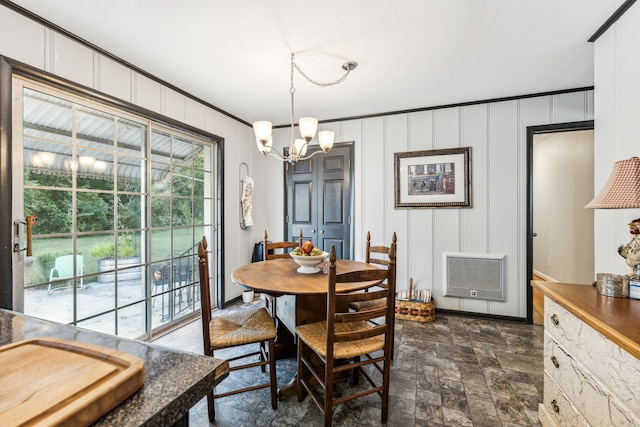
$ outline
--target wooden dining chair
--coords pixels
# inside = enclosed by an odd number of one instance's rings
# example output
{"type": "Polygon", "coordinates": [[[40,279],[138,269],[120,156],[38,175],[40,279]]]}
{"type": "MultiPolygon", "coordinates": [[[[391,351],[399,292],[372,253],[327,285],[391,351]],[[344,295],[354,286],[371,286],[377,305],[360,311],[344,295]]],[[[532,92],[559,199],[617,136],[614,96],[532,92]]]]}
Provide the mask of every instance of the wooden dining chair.
{"type": "MultiPolygon", "coordinates": [[[[370,232],[367,232],[365,254],[365,263],[373,264],[384,269],[388,269],[389,261],[388,255],[390,250],[390,246],[371,246],[371,237],[370,232]]],[[[365,309],[370,309],[380,307],[385,305],[385,301],[382,299],[368,301],[354,302],[350,304],[350,308],[359,311],[365,309]]],[[[397,237],[394,231],[392,239],[391,245],[395,247],[397,252],[397,237]]]]}
{"type": "MultiPolygon", "coordinates": [[[[266,229],[264,233],[263,248],[263,261],[264,261],[282,258],[290,258],[290,252],[297,247],[302,247],[302,229],[300,229],[298,242],[281,241],[279,242],[270,242],[268,239],[268,234],[266,229]]],[[[265,305],[271,314],[275,319],[276,313],[276,297],[265,295],[265,305]]]]}
{"type": "Polygon", "coordinates": [[[337,274],[335,248],[332,244],[330,255],[330,265],[328,277],[327,308],[326,320],[298,326],[296,332],[298,339],[298,368],[296,380],[298,401],[302,401],[306,390],[324,414],[325,426],[330,426],[334,406],[338,404],[374,393],[380,394],[382,400],[381,417],[382,424],[387,422],[389,407],[389,388],[396,279],[395,246],[390,246],[388,269],[367,269],[337,274]],[[367,388],[358,387],[349,394],[338,396],[334,395],[336,381],[348,373],[353,370],[354,379],[362,375],[367,381],[367,388]],[[385,306],[354,312],[348,308],[350,303],[356,301],[369,301],[382,298],[385,306]],[[347,283],[357,286],[358,291],[342,293],[335,291],[338,285],[347,283]],[[363,368],[369,364],[382,375],[380,380],[375,373],[370,373],[363,368]],[[384,322],[377,325],[372,324],[369,320],[383,318],[384,322]],[[385,279],[387,286],[380,286],[385,279]],[[366,288],[370,292],[360,292],[366,288]],[[314,385],[317,381],[319,389],[314,385]]]}
{"type": "Polygon", "coordinates": [[[211,317],[210,280],[206,237],[198,246],[200,290],[202,309],[202,321],[204,352],[206,356],[214,356],[214,350],[222,349],[258,343],[259,347],[258,351],[250,350],[246,353],[227,359],[229,363],[258,355],[258,361],[246,362],[230,366],[229,372],[260,366],[264,373],[267,364],[269,368],[270,381],[266,383],[250,386],[223,393],[215,394],[213,389],[207,395],[209,419],[212,423],[215,418],[215,412],[214,399],[264,388],[270,387],[272,409],[277,409],[277,388],[274,343],[276,335],[276,330],[273,320],[266,309],[262,307],[242,310],[223,315],[211,317]],[[265,351],[265,341],[268,345],[268,351],[265,351]]]}

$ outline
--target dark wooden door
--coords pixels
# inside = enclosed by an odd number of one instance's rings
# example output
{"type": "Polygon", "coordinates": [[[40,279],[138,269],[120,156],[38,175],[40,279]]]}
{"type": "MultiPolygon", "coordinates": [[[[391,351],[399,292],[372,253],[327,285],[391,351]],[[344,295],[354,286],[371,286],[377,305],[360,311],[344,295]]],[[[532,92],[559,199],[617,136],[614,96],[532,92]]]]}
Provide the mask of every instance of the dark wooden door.
{"type": "Polygon", "coordinates": [[[285,217],[288,240],[298,239],[300,229],[302,229],[303,240],[310,240],[322,250],[329,251],[332,244],[336,246],[336,257],[343,259],[352,259],[352,226],[351,221],[353,174],[353,144],[338,144],[326,154],[318,154],[307,160],[300,161],[293,165],[287,165],[287,213],[285,217]]]}

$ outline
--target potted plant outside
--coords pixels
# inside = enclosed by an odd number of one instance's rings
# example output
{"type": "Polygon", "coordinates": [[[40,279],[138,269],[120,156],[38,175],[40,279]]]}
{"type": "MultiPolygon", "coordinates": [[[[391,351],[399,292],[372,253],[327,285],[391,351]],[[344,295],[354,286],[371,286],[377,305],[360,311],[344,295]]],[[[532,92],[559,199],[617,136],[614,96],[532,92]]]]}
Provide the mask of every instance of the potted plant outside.
{"type": "Polygon", "coordinates": [[[117,251],[118,259],[115,258],[116,254],[115,247],[113,240],[104,241],[95,245],[90,253],[97,261],[98,274],[97,279],[98,282],[111,282],[115,281],[116,267],[118,270],[118,280],[138,280],[142,277],[141,272],[141,268],[128,268],[141,264],[141,259],[135,246],[132,237],[127,235],[119,238],[117,251]]]}

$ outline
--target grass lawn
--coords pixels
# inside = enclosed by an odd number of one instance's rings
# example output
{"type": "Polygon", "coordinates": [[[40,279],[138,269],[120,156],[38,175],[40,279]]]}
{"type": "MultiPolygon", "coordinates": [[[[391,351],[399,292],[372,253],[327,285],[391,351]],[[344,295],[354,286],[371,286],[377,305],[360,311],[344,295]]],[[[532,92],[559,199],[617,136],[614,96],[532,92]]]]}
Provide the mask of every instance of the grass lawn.
{"type": "MultiPolygon", "coordinates": [[[[33,245],[33,257],[30,262],[25,261],[25,286],[40,285],[49,282],[49,274],[54,265],[56,257],[73,253],[73,242],[71,237],[40,238],[34,234],[33,245]]],[[[195,244],[193,235],[194,231],[191,227],[173,228],[173,246],[171,230],[160,230],[152,232],[152,262],[163,261],[191,249],[195,244]],[[173,256],[171,251],[173,247],[173,256]]],[[[109,241],[113,237],[109,235],[90,235],[88,236],[79,236],[76,243],[77,249],[77,254],[83,256],[83,274],[95,276],[85,278],[85,283],[95,281],[97,270],[97,258],[90,253],[96,245],[109,241]]],[[[140,233],[133,233],[137,248],[141,248],[140,233]]]]}

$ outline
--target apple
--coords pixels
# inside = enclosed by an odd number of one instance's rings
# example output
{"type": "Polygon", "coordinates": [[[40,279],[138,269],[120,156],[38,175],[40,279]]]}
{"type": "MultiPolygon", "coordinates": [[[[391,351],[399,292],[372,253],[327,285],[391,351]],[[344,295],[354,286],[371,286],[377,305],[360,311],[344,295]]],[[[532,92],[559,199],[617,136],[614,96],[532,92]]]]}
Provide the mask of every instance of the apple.
{"type": "Polygon", "coordinates": [[[301,248],[304,253],[308,255],[313,250],[314,246],[314,244],[309,240],[308,240],[304,242],[301,248]]]}

